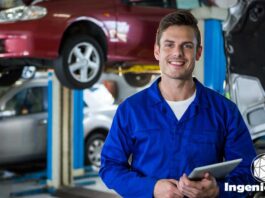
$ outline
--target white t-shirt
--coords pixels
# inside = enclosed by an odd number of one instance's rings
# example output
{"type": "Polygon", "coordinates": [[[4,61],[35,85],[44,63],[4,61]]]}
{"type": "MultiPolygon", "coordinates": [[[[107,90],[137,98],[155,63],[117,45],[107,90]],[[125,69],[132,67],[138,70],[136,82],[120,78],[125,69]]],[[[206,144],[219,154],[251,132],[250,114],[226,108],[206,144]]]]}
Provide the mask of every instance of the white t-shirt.
{"type": "Polygon", "coordinates": [[[166,100],[166,101],[169,105],[174,113],[178,120],[180,120],[183,115],[188,108],[189,106],[194,100],[196,96],[196,89],[194,93],[190,98],[189,98],[185,100],[181,101],[170,101],[166,100]]]}

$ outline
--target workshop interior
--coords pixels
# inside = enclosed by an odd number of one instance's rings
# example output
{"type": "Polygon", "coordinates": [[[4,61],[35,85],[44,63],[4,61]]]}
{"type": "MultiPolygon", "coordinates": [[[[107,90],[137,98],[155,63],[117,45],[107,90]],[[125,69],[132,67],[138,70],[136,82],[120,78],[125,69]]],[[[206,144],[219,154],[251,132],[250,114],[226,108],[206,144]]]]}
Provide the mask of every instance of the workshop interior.
{"type": "MultiPolygon", "coordinates": [[[[120,197],[115,191],[107,188],[98,175],[101,162],[101,151],[119,105],[127,98],[151,85],[161,74],[159,65],[154,56],[154,46],[157,28],[162,17],[178,9],[190,10],[197,19],[202,38],[203,52],[200,60],[196,64],[193,75],[204,85],[233,101],[238,107],[248,129],[257,154],[265,153],[265,60],[263,56],[265,52],[265,1],[261,0],[65,0],[0,0],[0,198],[21,197],[47,198],[58,197],[88,197],[103,198],[120,197]]],[[[255,197],[264,196],[262,192],[256,194],[255,197]]]]}

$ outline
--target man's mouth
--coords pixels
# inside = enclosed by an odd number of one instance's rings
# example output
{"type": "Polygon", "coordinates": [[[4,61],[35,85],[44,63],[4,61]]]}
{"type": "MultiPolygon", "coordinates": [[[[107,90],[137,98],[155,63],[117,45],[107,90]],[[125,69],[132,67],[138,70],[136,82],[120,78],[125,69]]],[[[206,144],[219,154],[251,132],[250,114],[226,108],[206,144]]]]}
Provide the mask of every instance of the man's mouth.
{"type": "Polygon", "coordinates": [[[168,61],[169,64],[176,67],[181,67],[185,65],[185,61],[183,60],[176,60],[172,61],[168,61]]]}

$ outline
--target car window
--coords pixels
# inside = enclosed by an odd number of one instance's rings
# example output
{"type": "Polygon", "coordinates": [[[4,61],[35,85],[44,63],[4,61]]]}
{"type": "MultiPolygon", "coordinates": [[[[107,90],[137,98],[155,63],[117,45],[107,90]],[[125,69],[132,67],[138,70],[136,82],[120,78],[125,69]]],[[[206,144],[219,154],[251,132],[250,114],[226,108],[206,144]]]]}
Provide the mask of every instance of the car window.
{"type": "Polygon", "coordinates": [[[145,6],[160,7],[170,8],[174,8],[178,7],[175,5],[177,5],[175,0],[141,0],[143,1],[135,2],[134,1],[133,5],[145,6]]]}
{"type": "Polygon", "coordinates": [[[265,123],[265,109],[263,108],[258,108],[260,109],[256,109],[250,112],[249,113],[247,117],[248,118],[248,122],[251,126],[255,126],[265,123]]]}
{"type": "Polygon", "coordinates": [[[14,111],[16,115],[23,115],[37,113],[43,112],[47,111],[47,88],[45,87],[34,87],[32,88],[28,88],[21,91],[14,95],[14,97],[12,98],[6,103],[5,110],[10,111],[14,111]]]}

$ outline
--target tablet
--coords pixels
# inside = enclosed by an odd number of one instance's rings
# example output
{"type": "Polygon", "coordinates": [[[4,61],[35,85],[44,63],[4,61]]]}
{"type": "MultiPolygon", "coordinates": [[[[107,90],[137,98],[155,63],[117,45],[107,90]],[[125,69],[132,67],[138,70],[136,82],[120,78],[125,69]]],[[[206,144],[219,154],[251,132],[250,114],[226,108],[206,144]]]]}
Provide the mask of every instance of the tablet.
{"type": "Polygon", "coordinates": [[[195,168],[189,175],[188,178],[192,180],[199,180],[203,178],[205,173],[208,172],[217,179],[221,179],[228,175],[242,160],[242,158],[234,160],[228,161],[227,161],[219,163],[208,165],[195,168]]]}

